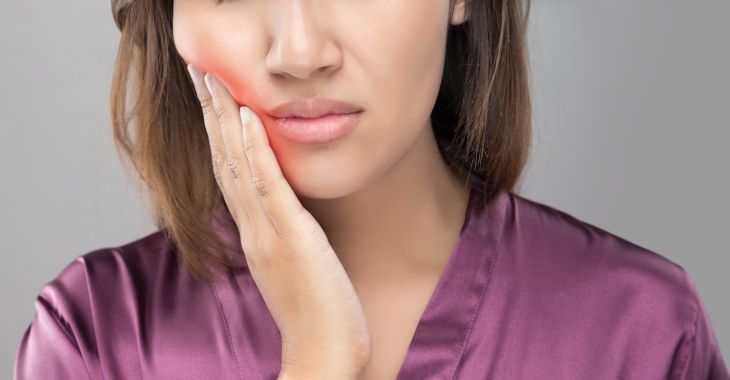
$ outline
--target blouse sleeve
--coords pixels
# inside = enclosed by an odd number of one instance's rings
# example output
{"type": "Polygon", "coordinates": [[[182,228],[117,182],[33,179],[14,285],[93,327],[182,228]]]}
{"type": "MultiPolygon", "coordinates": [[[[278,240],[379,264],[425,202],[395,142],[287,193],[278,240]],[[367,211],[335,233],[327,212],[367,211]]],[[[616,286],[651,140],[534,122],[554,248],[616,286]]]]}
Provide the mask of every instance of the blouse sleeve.
{"type": "Polygon", "coordinates": [[[675,354],[672,367],[672,379],[681,380],[730,380],[730,375],[724,361],[708,314],[694,282],[684,270],[685,280],[695,305],[695,316],[692,329],[683,338],[675,354]]]}
{"type": "Polygon", "coordinates": [[[45,380],[66,379],[90,379],[75,338],[67,324],[66,319],[58,313],[57,309],[41,295],[37,295],[35,306],[35,314],[32,321],[25,331],[20,343],[15,362],[14,375],[14,380],[30,380],[41,379],[45,380]]]}

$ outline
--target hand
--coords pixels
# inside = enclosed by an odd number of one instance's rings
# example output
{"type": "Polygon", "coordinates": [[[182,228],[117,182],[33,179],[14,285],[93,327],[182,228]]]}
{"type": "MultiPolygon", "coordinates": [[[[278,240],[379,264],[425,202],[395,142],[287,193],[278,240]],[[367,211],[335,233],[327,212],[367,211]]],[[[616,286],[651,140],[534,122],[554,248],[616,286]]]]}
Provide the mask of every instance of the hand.
{"type": "Polygon", "coordinates": [[[357,374],[370,360],[371,344],[369,331],[361,304],[352,284],[320,225],[302,205],[283,175],[271,147],[262,121],[254,111],[247,107],[240,107],[222,82],[209,73],[201,80],[202,73],[188,65],[203,110],[205,126],[210,144],[214,173],[227,205],[239,229],[242,247],[252,276],[280,332],[282,340],[282,373],[326,374],[339,379],[345,373],[357,374]]]}

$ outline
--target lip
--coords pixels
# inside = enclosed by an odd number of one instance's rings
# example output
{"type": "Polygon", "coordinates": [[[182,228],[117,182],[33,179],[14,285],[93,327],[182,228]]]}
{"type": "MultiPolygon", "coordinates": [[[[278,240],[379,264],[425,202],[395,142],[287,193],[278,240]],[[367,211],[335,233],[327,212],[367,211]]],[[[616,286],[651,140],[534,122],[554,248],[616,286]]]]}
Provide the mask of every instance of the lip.
{"type": "Polygon", "coordinates": [[[319,144],[332,142],[346,135],[358,124],[363,109],[353,104],[336,100],[323,98],[310,98],[284,103],[267,112],[272,118],[277,129],[283,137],[294,142],[302,144],[319,144]]]}
{"type": "Polygon", "coordinates": [[[318,118],[330,114],[347,114],[359,112],[363,110],[362,108],[350,103],[345,102],[332,99],[320,98],[310,98],[308,99],[300,99],[295,101],[284,103],[267,112],[270,116],[278,118],[318,118]]]}
{"type": "Polygon", "coordinates": [[[285,138],[291,141],[302,144],[322,144],[331,142],[343,137],[349,133],[359,122],[362,111],[343,114],[328,114],[321,117],[313,118],[285,117],[286,118],[273,117],[274,124],[281,135],[285,138]]]}

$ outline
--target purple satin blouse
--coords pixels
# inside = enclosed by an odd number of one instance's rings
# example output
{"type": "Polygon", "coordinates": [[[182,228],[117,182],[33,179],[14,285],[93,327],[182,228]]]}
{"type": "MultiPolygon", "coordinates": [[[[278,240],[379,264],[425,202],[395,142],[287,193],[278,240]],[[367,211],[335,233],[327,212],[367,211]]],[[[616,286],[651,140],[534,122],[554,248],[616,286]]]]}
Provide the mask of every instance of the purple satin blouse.
{"type": "MultiPolygon", "coordinates": [[[[730,379],[709,318],[694,283],[683,267],[661,256],[556,209],[503,190],[485,205],[476,191],[472,189],[461,235],[420,318],[397,379],[730,379]]],[[[209,286],[197,285],[176,258],[175,249],[159,231],[123,246],[99,249],[76,257],[57,277],[43,286],[35,300],[35,314],[20,343],[14,367],[14,379],[276,379],[280,366],[280,334],[247,268],[244,254],[223,280],[209,286]]],[[[224,239],[238,239],[238,232],[230,217],[216,227],[224,239]]]]}

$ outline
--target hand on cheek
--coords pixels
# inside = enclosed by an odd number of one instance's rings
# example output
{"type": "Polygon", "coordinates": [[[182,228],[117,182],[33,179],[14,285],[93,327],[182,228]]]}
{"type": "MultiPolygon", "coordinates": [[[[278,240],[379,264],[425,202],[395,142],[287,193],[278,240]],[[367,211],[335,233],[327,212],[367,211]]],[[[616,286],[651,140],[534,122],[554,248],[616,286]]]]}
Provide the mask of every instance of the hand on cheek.
{"type": "Polygon", "coordinates": [[[319,377],[325,373],[339,379],[356,378],[369,361],[371,349],[369,328],[355,289],[319,223],[302,205],[283,175],[269,143],[261,119],[246,106],[241,107],[219,80],[209,73],[204,76],[205,85],[201,84],[202,73],[189,65],[188,69],[194,82],[197,95],[203,108],[204,120],[210,143],[215,176],[228,208],[238,227],[242,247],[252,275],[282,335],[282,372],[294,376],[317,371],[319,377]],[[321,347],[313,354],[312,347],[321,347]],[[333,316],[332,310],[339,310],[333,316]]]}
{"type": "Polygon", "coordinates": [[[247,106],[240,106],[223,83],[211,73],[202,73],[189,64],[188,68],[203,110],[205,128],[208,134],[216,180],[232,213],[238,221],[249,221],[253,218],[268,216],[276,220],[274,214],[281,213],[301,207],[293,191],[285,179],[272,149],[261,118],[247,106]]]}

